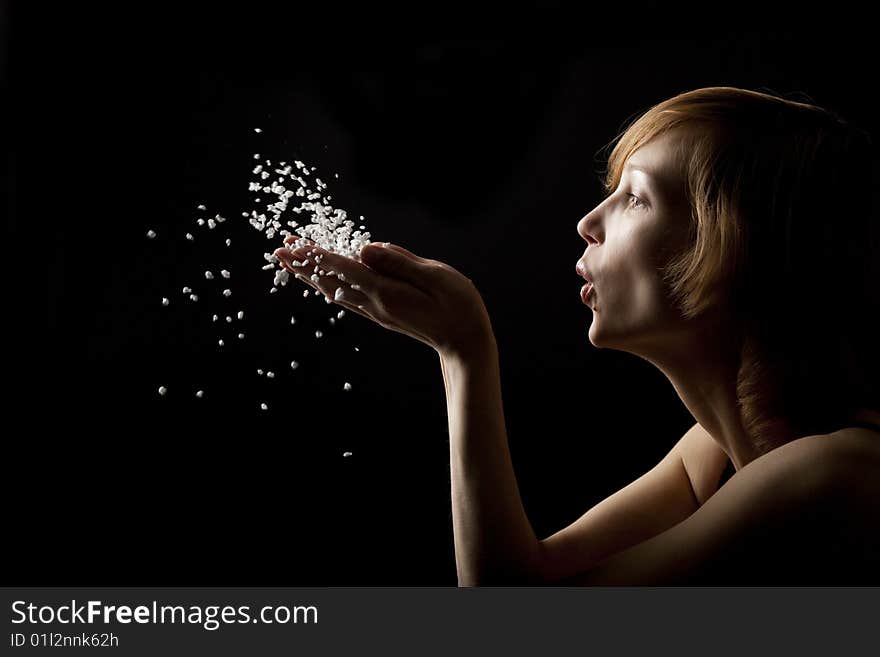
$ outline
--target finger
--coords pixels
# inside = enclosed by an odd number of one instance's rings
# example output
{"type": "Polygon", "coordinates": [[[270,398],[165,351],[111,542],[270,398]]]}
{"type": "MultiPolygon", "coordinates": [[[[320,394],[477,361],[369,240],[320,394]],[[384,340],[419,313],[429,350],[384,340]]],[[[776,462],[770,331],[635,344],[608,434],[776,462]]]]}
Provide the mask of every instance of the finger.
{"type": "Polygon", "coordinates": [[[385,243],[387,248],[395,250],[417,261],[422,262],[427,262],[427,259],[419,256],[413,253],[401,246],[391,243],[385,243]]]}
{"type": "Polygon", "coordinates": [[[314,241],[308,238],[301,238],[298,234],[292,233],[283,240],[285,244],[289,245],[295,242],[300,239],[305,239],[308,243],[313,245],[314,241]]]}
{"type": "Polygon", "coordinates": [[[290,252],[291,258],[303,261],[307,258],[316,263],[317,267],[325,271],[331,271],[344,282],[356,285],[365,289],[374,290],[383,284],[380,276],[362,263],[351,258],[330,252],[315,246],[316,247],[300,247],[290,252]],[[311,251],[312,256],[308,256],[311,251]]]}
{"type": "Polygon", "coordinates": [[[426,292],[430,290],[434,281],[435,271],[431,265],[403,254],[401,251],[384,246],[380,243],[375,242],[364,246],[361,250],[361,259],[366,265],[380,273],[405,281],[426,292]]]}

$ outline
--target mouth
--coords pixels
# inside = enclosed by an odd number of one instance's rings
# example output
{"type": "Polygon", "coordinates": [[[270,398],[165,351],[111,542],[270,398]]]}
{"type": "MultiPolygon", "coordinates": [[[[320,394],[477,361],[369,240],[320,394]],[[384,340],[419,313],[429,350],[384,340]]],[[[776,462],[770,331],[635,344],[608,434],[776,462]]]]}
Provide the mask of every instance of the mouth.
{"type": "Polygon", "coordinates": [[[589,295],[593,292],[593,283],[588,282],[580,289],[580,297],[582,301],[585,305],[589,305],[588,300],[589,295]]]}

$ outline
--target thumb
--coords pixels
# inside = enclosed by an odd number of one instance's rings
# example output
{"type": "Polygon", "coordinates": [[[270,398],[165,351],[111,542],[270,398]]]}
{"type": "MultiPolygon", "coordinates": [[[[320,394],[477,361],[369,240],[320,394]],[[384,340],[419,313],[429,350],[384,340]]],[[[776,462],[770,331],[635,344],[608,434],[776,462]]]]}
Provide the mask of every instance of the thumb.
{"type": "Polygon", "coordinates": [[[416,261],[391,248],[383,245],[388,243],[375,242],[364,246],[360,251],[361,260],[371,268],[397,278],[408,281],[415,282],[423,279],[425,274],[425,268],[423,264],[416,261]]]}

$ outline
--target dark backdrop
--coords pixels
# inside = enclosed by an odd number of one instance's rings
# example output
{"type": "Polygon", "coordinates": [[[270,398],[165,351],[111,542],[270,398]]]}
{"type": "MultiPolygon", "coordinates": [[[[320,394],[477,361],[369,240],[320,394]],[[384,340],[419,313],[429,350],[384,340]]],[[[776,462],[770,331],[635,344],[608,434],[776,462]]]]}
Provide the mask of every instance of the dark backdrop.
{"type": "Polygon", "coordinates": [[[694,422],[666,379],[652,366],[627,353],[595,349],[586,337],[592,313],[580,303],[574,264],[585,248],[575,224],[601,200],[599,152],[633,117],[671,95],[702,86],[727,85],[801,95],[875,131],[876,113],[865,97],[865,76],[873,77],[873,43],[855,20],[844,26],[795,26],[783,11],[735,28],[718,7],[681,19],[664,2],[593,9],[560,3],[520,8],[518,28],[506,25],[511,14],[472,6],[399,9],[279,5],[160,9],[148,3],[84,9],[23,3],[5,15],[12,46],[5,77],[13,104],[6,253],[7,375],[5,447],[7,572],[17,584],[455,585],[445,398],[438,358],[428,347],[350,315],[331,328],[325,320],[337,309],[291,285],[271,296],[261,254],[276,247],[246,224],[252,155],[315,165],[336,205],[364,219],[373,237],[449,263],[474,279],[490,311],[501,354],[503,395],[511,451],[526,510],[540,538],[555,532],[656,463],[694,422]],[[450,17],[473,29],[472,19],[503,18],[492,32],[441,32],[436,21],[450,17]],[[213,232],[194,224],[200,202],[229,219],[213,232]],[[202,272],[232,270],[229,300],[202,272]],[[221,318],[241,308],[247,316],[231,330],[221,318]],[[202,298],[193,305],[180,291],[187,284],[202,298]],[[255,375],[258,367],[278,373],[274,381],[255,375]]]}

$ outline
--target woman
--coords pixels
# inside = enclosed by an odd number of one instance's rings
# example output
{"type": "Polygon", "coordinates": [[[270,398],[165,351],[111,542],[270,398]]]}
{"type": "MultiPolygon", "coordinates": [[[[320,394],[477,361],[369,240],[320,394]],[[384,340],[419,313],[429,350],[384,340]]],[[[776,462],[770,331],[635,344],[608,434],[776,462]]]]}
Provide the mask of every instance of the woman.
{"type": "Polygon", "coordinates": [[[293,236],[275,254],[290,271],[346,308],[431,346],[439,355],[446,388],[450,441],[454,538],[459,585],[526,583],[607,584],[859,584],[879,581],[880,429],[876,332],[878,270],[880,231],[871,210],[871,137],[820,107],[729,86],[688,91],[652,107],[621,135],[608,160],[605,199],[577,223],[587,247],[575,270],[587,281],[580,294],[593,313],[588,336],[593,346],[628,351],[653,363],[666,375],[697,422],[653,469],[596,505],[570,526],[540,541],[526,518],[512,467],[502,409],[497,348],[485,306],[471,281],[452,267],[387,243],[367,245],[357,261],[310,246],[295,247],[293,236]],[[310,281],[318,255],[321,269],[345,275],[310,281]]]}

